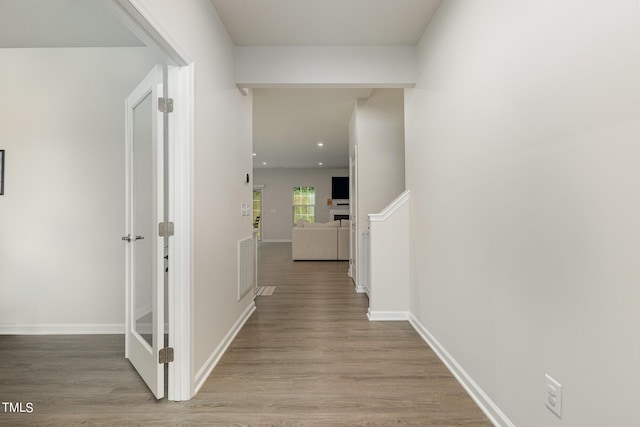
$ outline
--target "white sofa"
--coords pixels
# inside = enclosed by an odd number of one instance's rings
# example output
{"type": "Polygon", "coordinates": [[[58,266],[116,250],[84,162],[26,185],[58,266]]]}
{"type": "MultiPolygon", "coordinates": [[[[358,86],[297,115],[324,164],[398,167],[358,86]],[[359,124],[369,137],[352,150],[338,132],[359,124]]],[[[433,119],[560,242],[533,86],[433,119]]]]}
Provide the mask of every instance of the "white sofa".
{"type": "Polygon", "coordinates": [[[299,222],[292,230],[292,260],[349,260],[349,240],[350,222],[347,220],[339,220],[323,224],[319,223],[315,223],[299,222]]]}

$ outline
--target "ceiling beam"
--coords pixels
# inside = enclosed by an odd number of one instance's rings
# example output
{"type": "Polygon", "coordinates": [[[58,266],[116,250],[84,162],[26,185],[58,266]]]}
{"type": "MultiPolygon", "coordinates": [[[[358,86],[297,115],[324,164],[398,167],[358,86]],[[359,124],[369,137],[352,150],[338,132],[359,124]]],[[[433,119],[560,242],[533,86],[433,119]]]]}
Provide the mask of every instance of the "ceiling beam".
{"type": "Polygon", "coordinates": [[[357,87],[380,88],[401,88],[414,87],[418,74],[417,50],[415,46],[289,46],[285,47],[235,47],[236,73],[236,82],[238,86],[250,88],[288,87],[357,87]]]}

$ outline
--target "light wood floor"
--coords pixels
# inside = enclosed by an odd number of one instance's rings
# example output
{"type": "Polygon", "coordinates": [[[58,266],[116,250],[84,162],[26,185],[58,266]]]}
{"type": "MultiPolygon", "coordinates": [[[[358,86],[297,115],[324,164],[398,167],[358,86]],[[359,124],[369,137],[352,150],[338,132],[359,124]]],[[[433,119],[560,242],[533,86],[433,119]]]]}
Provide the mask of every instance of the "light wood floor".
{"type": "Polygon", "coordinates": [[[0,336],[0,401],[33,402],[33,414],[6,414],[0,404],[0,425],[124,425],[345,426],[407,425],[428,426],[491,426],[489,422],[439,360],[407,322],[369,322],[366,317],[367,297],[356,293],[346,273],[347,262],[290,262],[290,244],[270,243],[261,247],[260,285],[276,286],[275,294],[256,298],[258,307],[197,396],[187,402],[156,401],[123,356],[123,336],[0,336]]]}

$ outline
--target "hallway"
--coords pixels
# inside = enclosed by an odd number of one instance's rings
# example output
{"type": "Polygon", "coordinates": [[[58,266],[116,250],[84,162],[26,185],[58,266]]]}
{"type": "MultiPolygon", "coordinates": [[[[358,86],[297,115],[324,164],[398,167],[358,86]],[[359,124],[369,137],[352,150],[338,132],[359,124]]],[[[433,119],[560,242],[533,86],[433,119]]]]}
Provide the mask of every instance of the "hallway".
{"type": "Polygon", "coordinates": [[[315,262],[291,261],[291,245],[287,243],[261,243],[259,282],[260,286],[277,286],[274,295],[256,298],[257,310],[237,337],[232,346],[196,398],[225,406],[225,420],[229,422],[242,420],[253,425],[310,425],[325,426],[384,425],[491,426],[489,422],[450,373],[407,322],[368,322],[366,315],[369,299],[363,294],[356,294],[351,280],[347,275],[348,262],[319,261],[315,262]]]}
{"type": "Polygon", "coordinates": [[[256,298],[257,310],[248,321],[199,393],[190,402],[155,401],[123,356],[122,336],[0,336],[0,388],[2,401],[33,402],[33,414],[7,414],[0,411],[0,425],[73,425],[81,423],[115,425],[247,425],[329,426],[380,425],[491,426],[489,422],[448,371],[407,322],[369,322],[366,317],[367,297],[354,292],[352,283],[346,274],[347,262],[291,262],[289,243],[262,243],[260,258],[260,286],[276,286],[274,295],[256,298]]]}

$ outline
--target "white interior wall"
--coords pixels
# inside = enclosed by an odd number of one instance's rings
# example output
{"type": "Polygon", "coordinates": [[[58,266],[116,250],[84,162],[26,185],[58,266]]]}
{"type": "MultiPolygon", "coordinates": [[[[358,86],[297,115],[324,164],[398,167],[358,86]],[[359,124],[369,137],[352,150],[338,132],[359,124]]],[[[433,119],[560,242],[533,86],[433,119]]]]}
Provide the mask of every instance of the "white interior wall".
{"type": "Polygon", "coordinates": [[[364,248],[361,235],[368,230],[368,215],[379,212],[405,190],[404,112],[404,95],[401,89],[375,89],[367,100],[359,100],[350,123],[350,154],[353,158],[354,147],[357,143],[357,213],[356,229],[358,244],[356,284],[361,291],[368,286],[361,281],[367,279],[362,270],[366,265],[362,260],[364,248]]]}
{"type": "Polygon", "coordinates": [[[241,216],[241,203],[252,204],[252,184],[245,183],[245,174],[252,172],[252,118],[251,95],[243,97],[235,85],[233,46],[212,4],[207,0],[196,0],[180,3],[178,11],[174,0],[143,0],[161,26],[194,61],[194,161],[193,176],[194,187],[193,302],[192,323],[193,352],[193,374],[196,388],[202,384],[253,307],[252,294],[247,294],[241,301],[237,301],[238,287],[238,241],[252,236],[252,216],[241,216]]]}
{"type": "Polygon", "coordinates": [[[640,200],[637,189],[640,178],[640,36],[638,1],[588,1],[520,2],[451,0],[443,3],[419,45],[421,72],[417,88],[406,92],[407,140],[407,187],[412,190],[413,279],[411,312],[516,426],[566,426],[639,425],[635,399],[640,393],[640,343],[637,326],[640,322],[640,200]],[[563,385],[563,415],[561,420],[545,408],[544,373],[550,374],[563,385]]]}
{"type": "Polygon", "coordinates": [[[375,89],[370,98],[358,104],[358,128],[360,144],[358,148],[359,188],[359,219],[361,223],[366,224],[368,214],[378,212],[403,192],[405,187],[404,164],[404,94],[402,90],[396,89],[375,89]]]}
{"type": "Polygon", "coordinates": [[[264,185],[263,196],[263,209],[261,220],[263,234],[262,241],[291,241],[291,230],[293,226],[293,213],[292,209],[293,197],[293,187],[298,186],[313,186],[316,192],[315,221],[321,223],[328,222],[330,218],[329,212],[332,207],[326,205],[327,199],[331,198],[332,176],[349,176],[349,169],[325,169],[321,168],[295,169],[280,168],[276,169],[262,168],[255,168],[254,173],[254,181],[256,185],[264,185]]]}
{"type": "Polygon", "coordinates": [[[124,226],[124,100],[157,61],[147,48],[99,48],[51,49],[0,49],[0,93],[4,94],[0,108],[0,149],[5,149],[5,195],[0,197],[0,329],[4,333],[124,333],[124,248],[122,240],[124,226]]]}

